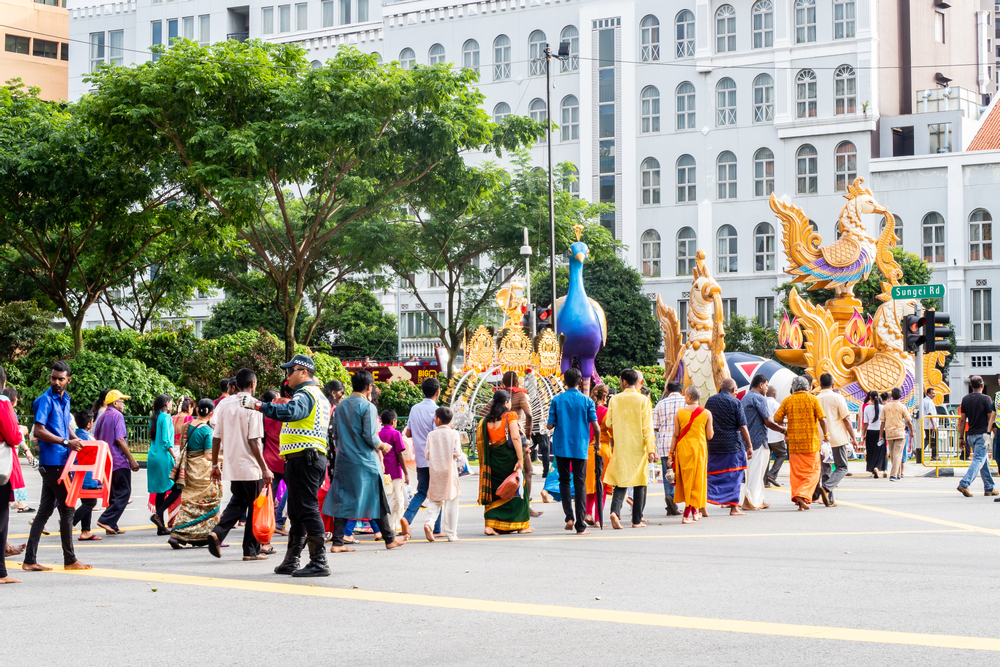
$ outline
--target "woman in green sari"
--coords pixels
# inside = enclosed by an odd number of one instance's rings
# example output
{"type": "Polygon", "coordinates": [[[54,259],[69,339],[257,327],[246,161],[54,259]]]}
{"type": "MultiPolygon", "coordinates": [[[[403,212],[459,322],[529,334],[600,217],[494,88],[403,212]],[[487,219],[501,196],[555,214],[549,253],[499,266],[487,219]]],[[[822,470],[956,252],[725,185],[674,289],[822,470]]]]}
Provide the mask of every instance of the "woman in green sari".
{"type": "Polygon", "coordinates": [[[522,439],[516,414],[510,411],[510,393],[501,389],[495,393],[490,411],[477,427],[477,443],[480,466],[479,472],[480,478],[479,503],[485,507],[485,535],[516,532],[529,533],[533,531],[529,524],[529,503],[522,495],[517,495],[506,501],[497,495],[498,488],[513,472],[522,470],[522,439]]]}
{"type": "Polygon", "coordinates": [[[176,481],[182,488],[180,509],[175,519],[168,542],[174,549],[180,549],[183,545],[206,546],[208,533],[216,526],[219,517],[222,494],[221,486],[211,481],[211,470],[210,453],[212,448],[213,430],[208,422],[214,410],[214,401],[206,398],[198,402],[193,420],[184,425],[185,429],[182,435],[179,472],[176,481]]]}

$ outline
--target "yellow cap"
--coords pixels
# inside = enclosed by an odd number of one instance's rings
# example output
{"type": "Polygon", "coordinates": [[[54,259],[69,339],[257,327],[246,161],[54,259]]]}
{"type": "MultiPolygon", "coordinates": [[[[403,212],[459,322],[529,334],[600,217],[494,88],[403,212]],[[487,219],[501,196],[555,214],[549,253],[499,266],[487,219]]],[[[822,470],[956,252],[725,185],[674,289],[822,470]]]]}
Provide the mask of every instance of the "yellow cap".
{"type": "Polygon", "coordinates": [[[115,389],[109,391],[105,399],[105,405],[108,405],[118,400],[127,400],[131,398],[130,396],[126,395],[115,389]]]}

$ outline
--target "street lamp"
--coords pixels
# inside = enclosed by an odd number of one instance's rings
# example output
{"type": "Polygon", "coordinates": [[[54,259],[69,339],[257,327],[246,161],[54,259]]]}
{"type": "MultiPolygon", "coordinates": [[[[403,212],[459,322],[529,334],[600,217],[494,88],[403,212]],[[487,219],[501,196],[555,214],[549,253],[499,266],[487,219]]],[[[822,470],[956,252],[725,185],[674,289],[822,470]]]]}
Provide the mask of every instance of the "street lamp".
{"type": "Polygon", "coordinates": [[[557,333],[556,296],[556,263],[554,209],[554,187],[553,174],[551,84],[551,62],[553,58],[562,61],[568,59],[570,54],[570,41],[563,41],[559,43],[558,53],[554,56],[547,42],[544,51],[546,62],[546,96],[547,116],[546,121],[548,164],[548,202],[550,237],[550,260],[552,307],[552,325],[553,333],[557,333]]]}
{"type": "Polygon", "coordinates": [[[534,305],[531,298],[530,271],[530,258],[533,253],[533,250],[529,243],[529,238],[528,229],[524,227],[524,244],[520,249],[520,255],[524,258],[525,262],[526,299],[528,304],[529,314],[531,325],[531,335],[533,339],[537,334],[537,329],[535,316],[534,305]]]}

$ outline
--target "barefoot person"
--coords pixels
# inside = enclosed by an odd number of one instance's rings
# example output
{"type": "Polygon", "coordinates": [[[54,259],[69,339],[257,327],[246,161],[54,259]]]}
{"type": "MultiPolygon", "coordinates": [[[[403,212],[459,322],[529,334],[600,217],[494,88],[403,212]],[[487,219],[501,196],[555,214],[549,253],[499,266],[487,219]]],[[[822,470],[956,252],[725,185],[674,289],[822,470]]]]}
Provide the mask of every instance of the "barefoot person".
{"type": "Polygon", "coordinates": [[[730,377],[722,381],[718,392],[706,401],[705,408],[713,415],[714,436],[708,440],[708,502],[723,507],[730,507],[730,515],[744,515],[743,511],[739,508],[741,485],[748,462],[753,457],[753,449],[742,404],[735,398],[736,382],[730,377]]]}
{"type": "Polygon", "coordinates": [[[819,400],[809,392],[810,380],[803,376],[797,376],[791,383],[792,394],[783,400],[773,420],[779,424],[787,417],[787,439],[790,468],[791,501],[797,505],[800,511],[808,510],[815,490],[821,479],[820,440],[818,426],[822,429],[823,441],[829,441],[827,421],[819,400]]]}
{"type": "Polygon", "coordinates": [[[502,498],[496,493],[505,480],[512,474],[523,470],[522,438],[516,414],[510,411],[510,393],[499,389],[494,395],[488,414],[479,422],[476,433],[478,454],[480,462],[480,483],[478,503],[484,507],[485,535],[514,532],[531,533],[528,500],[522,495],[515,495],[509,499],[502,498]]]}
{"type": "Polygon", "coordinates": [[[748,466],[745,494],[741,508],[746,511],[762,510],[770,507],[765,498],[765,479],[767,474],[771,451],[768,442],[768,433],[773,432],[783,436],[785,427],[776,424],[771,418],[772,413],[768,405],[766,395],[769,387],[767,375],[757,374],[752,377],[750,389],[741,400],[747,424],[747,429],[754,447],[753,454],[748,466]]]}
{"type": "MultiPolygon", "coordinates": [[[[585,475],[588,468],[588,453],[591,431],[598,433],[600,428],[594,401],[579,391],[578,387],[583,379],[579,369],[571,368],[564,373],[563,379],[567,390],[553,398],[550,404],[547,428],[552,431],[552,450],[555,455],[559,477],[559,488],[566,522],[565,530],[576,530],[576,534],[587,534],[585,519],[586,491],[585,475]]],[[[595,443],[595,449],[599,449],[599,443],[595,443]]]]}
{"type": "Polygon", "coordinates": [[[699,388],[691,384],[684,392],[684,406],[677,411],[673,432],[673,440],[671,452],[675,474],[674,501],[685,505],[682,523],[689,524],[699,520],[700,511],[707,503],[707,442],[714,434],[712,414],[698,404],[701,396],[699,388]]]}
{"type": "MultiPolygon", "coordinates": [[[[0,584],[20,583],[19,579],[10,577],[6,568],[5,558],[13,549],[7,542],[9,523],[10,502],[14,500],[13,490],[10,475],[7,480],[0,486],[0,543],[6,546],[5,556],[0,556],[0,584]]],[[[0,446],[10,449],[7,453],[12,459],[17,457],[17,447],[22,442],[23,437],[18,427],[17,419],[10,401],[5,395],[0,394],[0,446]]],[[[6,383],[6,370],[0,366],[0,390],[4,390],[6,383]]],[[[0,474],[6,474],[6,470],[0,470],[0,474]]]]}

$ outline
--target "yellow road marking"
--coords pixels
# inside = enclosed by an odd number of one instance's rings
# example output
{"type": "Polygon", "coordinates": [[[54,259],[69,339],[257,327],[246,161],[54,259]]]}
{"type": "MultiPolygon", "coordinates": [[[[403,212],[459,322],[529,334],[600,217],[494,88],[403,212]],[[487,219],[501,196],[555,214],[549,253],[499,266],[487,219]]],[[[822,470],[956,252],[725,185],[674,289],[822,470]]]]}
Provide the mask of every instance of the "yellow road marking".
{"type": "Polygon", "coordinates": [[[54,572],[76,576],[106,578],[166,584],[174,584],[267,593],[294,595],[467,611],[486,612],[538,617],[560,618],[593,622],[774,636],[969,650],[1000,651],[1000,639],[995,638],[911,633],[892,631],[694,617],[596,608],[586,608],[391,592],[370,591],[274,582],[266,582],[173,574],[101,569],[74,572],[54,568],[54,572]]]}
{"type": "MultiPolygon", "coordinates": [[[[120,530],[131,531],[155,529],[156,525],[149,525],[120,527],[120,530]]],[[[58,517],[54,512],[54,517],[50,517],[50,521],[55,517],[55,522],[52,527],[55,529],[49,531],[51,535],[59,535],[58,522],[58,517]]],[[[29,533],[22,534],[8,535],[8,539],[29,538],[29,533]]],[[[98,533],[103,532],[104,529],[98,528],[91,532],[98,533]]],[[[74,534],[81,534],[80,530],[74,530],[74,534]]]]}
{"type": "Polygon", "coordinates": [[[838,498],[837,500],[838,504],[890,515],[964,530],[977,532],[1000,536],[1000,530],[984,528],[978,526],[920,515],[893,510],[862,504],[845,501],[838,498]]]}

